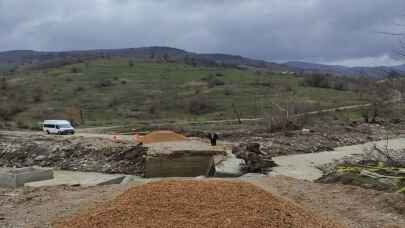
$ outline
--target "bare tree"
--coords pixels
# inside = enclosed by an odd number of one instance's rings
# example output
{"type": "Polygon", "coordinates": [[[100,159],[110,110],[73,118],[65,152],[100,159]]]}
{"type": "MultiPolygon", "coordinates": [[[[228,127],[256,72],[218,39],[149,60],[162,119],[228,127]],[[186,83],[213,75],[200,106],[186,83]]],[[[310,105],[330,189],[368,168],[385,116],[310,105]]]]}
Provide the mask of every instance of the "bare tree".
{"type": "Polygon", "coordinates": [[[401,97],[397,90],[394,89],[388,81],[381,81],[365,80],[363,85],[362,92],[365,94],[366,98],[370,105],[367,109],[363,110],[362,116],[366,122],[377,122],[377,118],[383,116],[390,116],[393,112],[393,107],[392,103],[399,101],[401,97]]]}
{"type": "Polygon", "coordinates": [[[7,90],[8,88],[8,83],[6,78],[4,77],[3,76],[0,80],[0,89],[3,90],[7,90]]]}

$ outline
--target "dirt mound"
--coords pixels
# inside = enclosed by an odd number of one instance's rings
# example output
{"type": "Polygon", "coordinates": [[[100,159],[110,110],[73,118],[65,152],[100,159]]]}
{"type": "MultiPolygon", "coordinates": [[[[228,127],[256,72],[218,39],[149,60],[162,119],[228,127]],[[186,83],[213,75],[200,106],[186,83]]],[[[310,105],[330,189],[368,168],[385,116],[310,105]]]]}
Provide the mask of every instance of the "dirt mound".
{"type": "Polygon", "coordinates": [[[146,184],[142,186],[134,187],[112,201],[100,205],[95,209],[54,225],[58,228],[125,227],[230,227],[234,228],[241,227],[305,227],[312,228],[321,227],[325,228],[344,227],[328,220],[320,218],[307,211],[295,204],[279,198],[251,184],[239,182],[209,181],[165,181],[146,184]]]}
{"type": "Polygon", "coordinates": [[[189,139],[183,135],[179,134],[172,131],[156,131],[141,137],[142,138],[138,141],[145,144],[156,143],[160,142],[179,141],[184,141],[189,139]]]}

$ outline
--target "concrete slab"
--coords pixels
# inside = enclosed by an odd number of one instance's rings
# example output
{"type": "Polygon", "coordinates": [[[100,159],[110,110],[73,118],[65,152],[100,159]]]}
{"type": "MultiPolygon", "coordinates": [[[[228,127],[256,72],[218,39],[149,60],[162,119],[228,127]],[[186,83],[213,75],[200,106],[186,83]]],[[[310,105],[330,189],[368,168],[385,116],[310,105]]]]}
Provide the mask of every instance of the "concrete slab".
{"type": "Polygon", "coordinates": [[[28,167],[24,168],[1,168],[0,171],[0,187],[6,187],[15,188],[24,186],[24,184],[30,182],[46,180],[54,178],[53,177],[53,172],[51,169],[47,169],[34,167],[28,167]]]}
{"type": "Polygon", "coordinates": [[[193,153],[210,155],[212,156],[220,154],[226,155],[226,149],[220,145],[216,146],[212,146],[207,143],[201,141],[195,140],[188,140],[190,141],[167,142],[148,144],[144,144],[148,149],[148,155],[156,155],[165,154],[167,155],[184,151],[195,152],[193,153]]]}
{"type": "Polygon", "coordinates": [[[25,184],[25,186],[34,187],[50,186],[63,185],[72,185],[91,186],[104,185],[115,184],[119,184],[125,179],[126,175],[103,174],[99,173],[85,172],[63,171],[54,171],[54,179],[44,181],[32,182],[25,184]]]}
{"type": "Polygon", "coordinates": [[[244,162],[243,160],[236,158],[235,154],[229,153],[223,158],[223,160],[216,164],[215,169],[215,173],[214,177],[239,177],[244,174],[241,170],[241,166],[244,162]]]}

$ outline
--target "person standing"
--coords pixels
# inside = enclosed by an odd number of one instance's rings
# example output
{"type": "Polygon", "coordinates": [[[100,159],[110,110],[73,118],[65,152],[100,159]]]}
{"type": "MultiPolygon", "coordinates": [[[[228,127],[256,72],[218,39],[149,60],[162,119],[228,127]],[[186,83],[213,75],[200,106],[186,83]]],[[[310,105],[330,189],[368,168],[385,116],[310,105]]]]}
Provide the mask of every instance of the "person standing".
{"type": "Polygon", "coordinates": [[[211,146],[216,146],[217,143],[216,143],[218,139],[218,135],[215,133],[210,133],[209,132],[208,137],[210,140],[211,146]]]}

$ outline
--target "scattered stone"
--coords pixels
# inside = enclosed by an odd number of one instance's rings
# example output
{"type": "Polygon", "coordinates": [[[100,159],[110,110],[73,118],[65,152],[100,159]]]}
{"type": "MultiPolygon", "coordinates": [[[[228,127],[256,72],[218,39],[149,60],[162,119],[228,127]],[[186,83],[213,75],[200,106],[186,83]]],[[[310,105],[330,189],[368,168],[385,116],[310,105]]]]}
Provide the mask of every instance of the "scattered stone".
{"type": "Polygon", "coordinates": [[[144,169],[144,165],[147,148],[139,145],[115,143],[108,139],[75,137],[71,138],[59,138],[36,135],[31,138],[9,137],[4,137],[0,143],[0,166],[21,168],[30,166],[53,167],[57,169],[76,171],[93,172],[133,174],[142,174],[144,169]]]}

